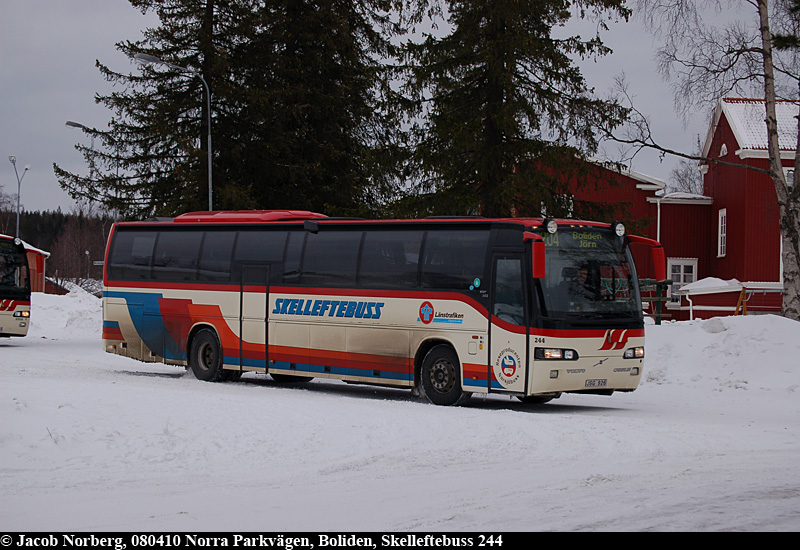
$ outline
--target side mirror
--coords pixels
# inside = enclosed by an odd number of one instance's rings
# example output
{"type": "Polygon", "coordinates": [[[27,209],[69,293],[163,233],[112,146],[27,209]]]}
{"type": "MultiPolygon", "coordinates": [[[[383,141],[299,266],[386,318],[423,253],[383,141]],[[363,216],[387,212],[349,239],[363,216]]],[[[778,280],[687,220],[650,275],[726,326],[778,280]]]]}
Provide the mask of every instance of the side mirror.
{"type": "Polygon", "coordinates": [[[666,261],[664,249],[661,245],[652,248],[652,254],[656,278],[659,282],[667,279],[666,268],[666,261]]]}
{"type": "Polygon", "coordinates": [[[643,244],[651,247],[652,258],[654,266],[656,280],[661,281],[666,280],[666,261],[664,249],[658,241],[643,237],[632,235],[628,235],[629,242],[643,244]]]}
{"type": "Polygon", "coordinates": [[[531,241],[532,251],[532,277],[538,279],[545,278],[546,273],[545,248],[545,244],[543,238],[538,234],[531,232],[523,232],[523,238],[524,242],[531,241]]]}

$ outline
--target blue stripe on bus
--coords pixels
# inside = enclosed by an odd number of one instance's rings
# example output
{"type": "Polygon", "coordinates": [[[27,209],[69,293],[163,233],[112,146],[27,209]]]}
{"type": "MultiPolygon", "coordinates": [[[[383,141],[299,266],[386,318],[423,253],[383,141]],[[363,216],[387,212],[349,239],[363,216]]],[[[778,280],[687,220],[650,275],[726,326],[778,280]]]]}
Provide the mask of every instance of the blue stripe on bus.
{"type": "Polygon", "coordinates": [[[164,322],[159,303],[159,299],[163,298],[162,293],[150,293],[111,291],[105,291],[104,296],[114,298],[121,298],[125,300],[134,328],[146,347],[151,351],[167,359],[183,361],[187,360],[186,352],[171,337],[164,322]]]}
{"type": "MultiPolygon", "coordinates": [[[[472,388],[483,389],[487,387],[486,381],[484,380],[462,379],[462,387],[468,390],[472,388]]],[[[490,387],[493,390],[510,391],[502,385],[497,381],[493,380],[490,387]]]]}
{"type": "Polygon", "coordinates": [[[408,373],[381,371],[379,376],[372,376],[373,371],[361,369],[342,367],[328,367],[321,365],[294,363],[281,361],[277,361],[271,364],[270,369],[283,370],[300,373],[333,374],[341,376],[353,376],[395,380],[410,381],[412,375],[408,373]],[[295,368],[290,367],[295,364],[295,368]]]}
{"type": "MultiPolygon", "coordinates": [[[[266,369],[267,363],[266,359],[257,359],[253,358],[241,357],[242,367],[251,367],[263,369],[266,369]]],[[[239,362],[239,358],[238,357],[234,358],[225,358],[231,360],[229,364],[234,364],[238,366],[239,362]]]]}

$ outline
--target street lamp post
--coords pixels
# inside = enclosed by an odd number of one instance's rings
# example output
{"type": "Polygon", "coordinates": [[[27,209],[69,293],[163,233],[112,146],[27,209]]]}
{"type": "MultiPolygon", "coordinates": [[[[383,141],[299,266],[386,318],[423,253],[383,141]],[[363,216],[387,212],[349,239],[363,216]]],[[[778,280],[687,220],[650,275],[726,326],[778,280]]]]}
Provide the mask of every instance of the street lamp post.
{"type": "Polygon", "coordinates": [[[25,175],[30,168],[30,165],[25,165],[23,173],[20,178],[16,165],[16,157],[12,155],[7,157],[14,167],[14,169],[18,184],[17,204],[16,215],[16,233],[15,238],[19,238],[19,231],[20,209],[20,203],[21,183],[25,175]]]}
{"type": "MultiPolygon", "coordinates": [[[[68,120],[64,125],[68,127],[81,129],[81,130],[90,135],[91,143],[90,149],[93,153],[94,150],[94,145],[95,139],[91,132],[89,128],[82,124],[77,122],[68,120]]],[[[89,175],[90,181],[94,182],[93,173],[93,168],[94,162],[90,160],[90,171],[89,175]]]]}
{"type": "Polygon", "coordinates": [[[66,121],[65,126],[80,129],[84,131],[90,135],[91,143],[91,149],[94,150],[94,137],[91,133],[90,129],[84,125],[80,123],[72,121],[66,121]]]}
{"type": "Polygon", "coordinates": [[[190,74],[199,78],[204,86],[206,91],[207,105],[207,124],[208,128],[207,143],[208,181],[208,206],[209,212],[213,210],[212,162],[211,119],[211,104],[210,100],[211,96],[210,89],[206,81],[203,77],[200,71],[177,65],[167,62],[155,56],[143,53],[137,53],[132,57],[136,60],[148,64],[160,64],[182,72],[190,74]]]}

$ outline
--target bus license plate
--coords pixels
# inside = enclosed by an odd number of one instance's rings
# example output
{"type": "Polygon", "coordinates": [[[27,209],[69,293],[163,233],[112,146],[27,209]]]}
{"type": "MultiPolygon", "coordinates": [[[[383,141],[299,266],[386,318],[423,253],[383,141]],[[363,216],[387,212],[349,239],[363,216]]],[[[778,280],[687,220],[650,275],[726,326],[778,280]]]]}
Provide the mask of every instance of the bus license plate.
{"type": "Polygon", "coordinates": [[[603,387],[607,386],[607,379],[588,379],[585,383],[585,387],[603,387]]]}

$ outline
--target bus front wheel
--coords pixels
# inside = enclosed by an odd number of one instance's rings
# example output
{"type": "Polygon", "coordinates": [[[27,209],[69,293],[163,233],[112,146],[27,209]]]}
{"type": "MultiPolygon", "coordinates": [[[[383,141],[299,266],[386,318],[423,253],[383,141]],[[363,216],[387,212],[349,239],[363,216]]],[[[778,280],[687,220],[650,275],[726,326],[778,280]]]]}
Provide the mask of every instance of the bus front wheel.
{"type": "Polygon", "coordinates": [[[189,361],[192,370],[196,378],[205,381],[220,381],[225,379],[225,373],[222,366],[222,359],[221,346],[218,338],[215,332],[209,329],[202,329],[194,337],[190,348],[189,361]]]}
{"type": "Polygon", "coordinates": [[[437,345],[426,354],[421,367],[420,376],[420,385],[425,396],[430,402],[439,405],[456,405],[461,403],[470,395],[462,391],[460,379],[460,370],[458,358],[454,350],[447,345],[437,345]]]}

